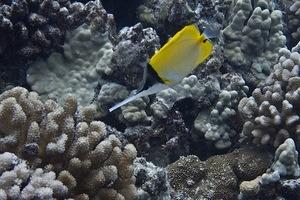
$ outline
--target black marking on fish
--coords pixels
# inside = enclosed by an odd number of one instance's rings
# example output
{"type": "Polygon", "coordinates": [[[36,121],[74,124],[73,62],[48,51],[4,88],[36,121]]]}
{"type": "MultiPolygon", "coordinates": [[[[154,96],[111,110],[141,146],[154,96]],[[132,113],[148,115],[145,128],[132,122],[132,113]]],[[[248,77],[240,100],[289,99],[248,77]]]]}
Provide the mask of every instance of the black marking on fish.
{"type": "Polygon", "coordinates": [[[160,83],[164,83],[164,82],[159,76],[157,73],[149,63],[147,65],[147,69],[148,71],[145,83],[143,87],[140,91],[141,91],[145,90],[154,85],[154,84],[159,82],[160,83]]]}

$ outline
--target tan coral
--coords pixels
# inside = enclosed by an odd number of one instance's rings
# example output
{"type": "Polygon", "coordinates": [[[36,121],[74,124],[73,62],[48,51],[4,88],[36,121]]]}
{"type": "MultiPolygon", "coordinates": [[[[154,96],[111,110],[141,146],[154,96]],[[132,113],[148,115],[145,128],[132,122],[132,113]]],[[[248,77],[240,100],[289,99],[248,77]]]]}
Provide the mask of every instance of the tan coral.
{"type": "Polygon", "coordinates": [[[25,88],[17,87],[0,94],[0,152],[12,152],[21,157],[27,160],[30,165],[34,167],[44,167],[49,171],[53,171],[58,175],[58,179],[67,186],[71,197],[82,199],[91,198],[100,198],[104,196],[108,199],[136,199],[135,178],[133,174],[133,161],[137,154],[134,146],[130,144],[125,145],[114,135],[107,136],[105,123],[98,121],[93,121],[95,111],[95,107],[91,106],[87,107],[79,107],[75,98],[71,96],[68,96],[63,106],[59,106],[55,100],[49,99],[43,104],[36,92],[28,92],[25,88]]]}

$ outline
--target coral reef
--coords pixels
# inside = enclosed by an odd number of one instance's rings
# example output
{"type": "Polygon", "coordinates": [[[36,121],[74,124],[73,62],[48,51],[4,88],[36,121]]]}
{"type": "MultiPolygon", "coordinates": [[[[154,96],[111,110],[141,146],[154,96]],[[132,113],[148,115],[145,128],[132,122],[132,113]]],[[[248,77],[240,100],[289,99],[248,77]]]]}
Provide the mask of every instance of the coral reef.
{"type": "Polygon", "coordinates": [[[0,94],[0,99],[0,152],[11,152],[28,161],[31,167],[37,167],[52,171],[58,175],[57,179],[63,183],[68,189],[70,198],[85,197],[85,199],[94,197],[108,199],[133,199],[136,197],[135,178],[133,174],[133,162],[137,153],[135,147],[130,144],[124,145],[113,135],[107,136],[105,124],[99,121],[93,121],[93,116],[95,112],[94,107],[88,107],[78,108],[76,98],[69,96],[62,107],[58,105],[55,101],[50,99],[43,103],[37,93],[33,92],[28,92],[25,88],[17,87],[0,94]]]}
{"type": "Polygon", "coordinates": [[[285,142],[278,147],[275,153],[275,159],[271,167],[266,173],[262,175],[261,180],[261,184],[264,185],[270,184],[270,183],[279,181],[281,177],[287,176],[298,177],[300,176],[300,170],[298,162],[298,153],[296,149],[294,141],[290,138],[289,138],[285,140],[285,142]]]}
{"type": "Polygon", "coordinates": [[[299,73],[300,55],[296,47],[292,51],[282,48],[279,52],[280,58],[278,63],[274,66],[274,70],[263,84],[254,90],[251,97],[242,99],[239,103],[238,110],[239,108],[239,113],[244,119],[244,123],[242,132],[242,136],[253,139],[253,142],[257,144],[269,144],[278,147],[286,138],[290,137],[295,138],[295,143],[299,145],[299,115],[298,117],[299,109],[299,83],[300,85],[299,73]]]}
{"type": "Polygon", "coordinates": [[[224,40],[224,52],[226,63],[226,67],[229,71],[233,70],[243,75],[243,77],[248,84],[256,85],[270,74],[273,66],[276,62],[278,57],[278,50],[285,46],[286,38],[283,34],[282,12],[278,10],[273,10],[270,8],[269,1],[265,0],[258,1],[258,0],[253,1],[247,0],[236,0],[234,6],[230,12],[232,16],[229,16],[229,25],[221,32],[224,40]]]}
{"type": "Polygon", "coordinates": [[[154,29],[150,28],[143,28],[142,24],[139,23],[131,27],[125,27],[122,29],[120,31],[117,38],[117,43],[114,49],[111,62],[108,69],[104,71],[106,75],[109,75],[110,79],[116,82],[131,88],[137,88],[142,79],[144,69],[147,65],[148,60],[160,46],[159,42],[159,38],[156,33],[154,29]]]}
{"type": "Polygon", "coordinates": [[[68,192],[68,188],[61,182],[57,180],[54,172],[46,172],[40,168],[33,170],[28,166],[24,160],[20,159],[12,153],[5,152],[5,153],[0,154],[0,199],[22,199],[26,200],[33,199],[46,199],[63,198],[67,197],[68,192]]]}
{"type": "Polygon", "coordinates": [[[300,172],[298,151],[300,146],[300,35],[299,28],[300,0],[92,0],[0,0],[0,199],[61,199],[150,200],[237,199],[241,200],[272,199],[300,199],[300,172]],[[213,51],[208,59],[200,65],[179,83],[155,94],[136,99],[112,112],[107,109],[133,94],[134,90],[142,86],[149,59],[173,35],[188,24],[196,24],[203,33],[214,45],[213,51]]]}
{"type": "Polygon", "coordinates": [[[175,0],[166,1],[160,0],[144,0],[137,10],[138,19],[142,22],[153,27],[161,33],[167,36],[172,35],[182,27],[190,24],[195,23],[200,21],[204,26],[209,20],[212,27],[212,22],[218,21],[219,16],[218,16],[214,6],[214,1],[208,0],[185,1],[175,0]]]}
{"type": "Polygon", "coordinates": [[[287,17],[288,15],[287,23],[289,34],[291,35],[290,44],[292,46],[296,44],[300,39],[300,21],[299,17],[300,13],[300,1],[298,0],[293,0],[291,1],[284,1],[289,5],[285,5],[287,6],[287,17]]]}
{"type": "Polygon", "coordinates": [[[64,42],[65,35],[67,30],[72,30],[89,19],[89,15],[93,15],[96,9],[100,9],[100,5],[98,5],[94,2],[90,2],[85,5],[79,2],[70,3],[70,1],[38,0],[37,1],[31,0],[18,0],[8,3],[0,3],[0,32],[1,36],[0,57],[0,63],[15,64],[14,62],[18,62],[20,64],[33,60],[39,56],[46,56],[55,51],[62,51],[62,46],[64,42]]]}
{"type": "Polygon", "coordinates": [[[220,84],[216,77],[210,76],[205,79],[198,79],[195,75],[191,75],[185,78],[178,84],[171,88],[158,92],[154,101],[150,106],[154,117],[159,119],[166,117],[168,112],[173,106],[175,102],[185,98],[190,98],[196,101],[201,102],[209,102],[216,97],[220,88],[220,84]]]}
{"type": "Polygon", "coordinates": [[[141,157],[142,158],[137,158],[134,162],[134,173],[137,179],[136,184],[138,188],[138,200],[144,200],[148,199],[159,200],[166,200],[170,199],[167,176],[166,170],[158,167],[149,162],[146,161],[146,159],[141,157]]]}
{"type": "Polygon", "coordinates": [[[289,138],[285,140],[285,142],[278,147],[275,153],[275,157],[273,163],[269,169],[262,175],[257,177],[253,180],[247,181],[243,181],[240,185],[240,190],[239,199],[273,199],[279,197],[290,199],[297,199],[300,195],[300,189],[299,180],[300,170],[298,160],[298,153],[295,146],[293,139],[289,138]]]}
{"type": "Polygon", "coordinates": [[[94,97],[94,93],[93,92],[101,78],[101,70],[110,64],[113,52],[113,46],[109,39],[108,33],[101,34],[97,34],[91,30],[91,28],[87,25],[82,25],[67,35],[66,43],[64,45],[64,54],[56,53],[52,53],[47,60],[40,60],[31,65],[27,73],[27,82],[31,85],[32,89],[38,92],[45,100],[49,95],[52,98],[56,98],[59,102],[63,102],[64,94],[73,93],[81,105],[86,105],[90,104],[94,97]]]}
{"type": "Polygon", "coordinates": [[[239,181],[252,179],[265,171],[271,162],[271,156],[265,151],[261,151],[257,148],[242,148],[225,155],[213,156],[206,161],[202,161],[197,157],[193,155],[181,158],[167,167],[169,180],[170,180],[171,192],[172,199],[221,199],[227,200],[232,199],[237,199],[237,189],[239,181]]]}
{"type": "Polygon", "coordinates": [[[218,100],[211,110],[212,111],[201,111],[194,122],[194,126],[195,130],[194,133],[194,137],[202,137],[204,136],[207,141],[212,141],[217,149],[222,149],[230,147],[232,144],[232,140],[238,133],[234,130],[237,120],[236,112],[240,99],[247,96],[246,94],[249,90],[247,86],[245,86],[245,82],[242,77],[238,74],[226,74],[221,77],[221,82],[224,84],[229,81],[230,82],[225,88],[220,91],[218,100]]]}

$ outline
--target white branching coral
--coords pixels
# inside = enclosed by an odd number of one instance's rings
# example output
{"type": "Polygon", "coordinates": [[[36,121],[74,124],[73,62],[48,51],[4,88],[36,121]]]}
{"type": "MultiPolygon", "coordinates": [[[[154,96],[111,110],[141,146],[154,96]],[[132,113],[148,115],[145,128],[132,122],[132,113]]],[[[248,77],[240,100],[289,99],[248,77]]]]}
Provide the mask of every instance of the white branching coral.
{"type": "Polygon", "coordinates": [[[294,48],[291,52],[284,48],[279,51],[280,57],[279,62],[274,67],[274,72],[270,74],[270,75],[262,86],[254,90],[251,97],[242,99],[239,104],[239,112],[245,122],[243,127],[242,136],[252,138],[254,143],[259,144],[270,144],[276,147],[280,145],[283,141],[289,137],[296,138],[296,143],[299,143],[300,139],[299,109],[300,95],[300,80],[299,75],[300,55],[296,50],[298,48],[294,48]]]}
{"type": "Polygon", "coordinates": [[[198,113],[198,116],[194,122],[195,135],[204,135],[205,139],[213,142],[215,147],[218,149],[222,149],[230,147],[232,144],[231,139],[238,134],[237,133],[232,126],[232,123],[234,123],[236,116],[237,107],[240,99],[246,96],[246,94],[249,90],[244,81],[239,74],[227,74],[222,77],[225,79],[229,79],[230,81],[229,85],[220,91],[219,98],[217,102],[211,110],[198,113]]]}
{"type": "Polygon", "coordinates": [[[1,165],[0,174],[0,199],[22,199],[26,200],[35,199],[46,199],[63,198],[67,197],[68,193],[68,189],[63,183],[56,179],[55,173],[51,171],[47,172],[40,168],[34,170],[30,168],[27,164],[25,160],[21,160],[13,153],[7,152],[0,154],[0,167],[1,165]]]}
{"type": "Polygon", "coordinates": [[[268,184],[272,182],[276,182],[280,180],[281,177],[290,176],[295,177],[299,177],[300,175],[300,168],[298,162],[298,153],[295,146],[293,139],[289,138],[285,140],[285,142],[278,147],[275,153],[275,158],[273,163],[270,169],[266,170],[268,171],[262,175],[260,182],[264,185],[268,184]]]}

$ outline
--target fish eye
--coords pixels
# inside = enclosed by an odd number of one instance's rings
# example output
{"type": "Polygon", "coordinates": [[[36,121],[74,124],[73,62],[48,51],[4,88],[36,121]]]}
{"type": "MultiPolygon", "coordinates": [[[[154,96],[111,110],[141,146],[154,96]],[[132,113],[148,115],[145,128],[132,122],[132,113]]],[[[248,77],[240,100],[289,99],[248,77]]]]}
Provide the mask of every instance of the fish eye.
{"type": "Polygon", "coordinates": [[[204,39],[203,42],[204,43],[209,39],[204,39]]]}

